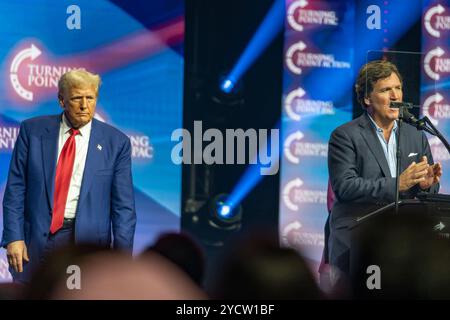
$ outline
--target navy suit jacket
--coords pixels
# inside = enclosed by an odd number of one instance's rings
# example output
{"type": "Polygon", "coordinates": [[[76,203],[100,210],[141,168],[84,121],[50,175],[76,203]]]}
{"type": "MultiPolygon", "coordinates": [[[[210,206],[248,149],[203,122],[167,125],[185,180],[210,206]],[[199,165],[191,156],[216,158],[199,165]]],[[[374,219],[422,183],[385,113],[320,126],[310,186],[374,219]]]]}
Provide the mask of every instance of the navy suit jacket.
{"type": "MultiPolygon", "coordinates": [[[[350,204],[376,204],[381,206],[395,201],[395,195],[396,179],[391,176],[387,160],[377,135],[375,126],[365,112],[363,115],[341,126],[334,130],[329,141],[328,164],[330,180],[336,199],[331,212],[330,223],[329,256],[331,264],[338,266],[345,270],[344,261],[349,260],[344,255],[348,253],[350,242],[350,233],[347,228],[354,221],[356,212],[352,212],[350,204]]],[[[403,123],[400,132],[400,141],[401,159],[400,174],[414,161],[418,164],[423,156],[427,156],[429,163],[434,163],[428,141],[424,133],[409,124],[403,123]]],[[[421,188],[417,185],[407,191],[399,193],[402,199],[414,198],[421,188]]],[[[436,184],[426,191],[437,194],[440,185],[436,184]]]]}
{"type": "MultiPolygon", "coordinates": [[[[24,273],[15,273],[10,269],[15,279],[28,281],[31,272],[41,260],[48,237],[52,214],[55,173],[57,160],[58,144],[61,115],[53,115],[33,118],[22,122],[13,153],[3,201],[3,211],[4,227],[1,246],[5,247],[8,243],[18,240],[24,240],[27,246],[30,262],[24,264],[24,273]]],[[[75,243],[86,243],[109,247],[113,238],[113,247],[121,249],[132,250],[136,219],[131,169],[131,146],[129,138],[118,130],[93,118],[87,156],[77,208],[75,224],[75,243]]]]}

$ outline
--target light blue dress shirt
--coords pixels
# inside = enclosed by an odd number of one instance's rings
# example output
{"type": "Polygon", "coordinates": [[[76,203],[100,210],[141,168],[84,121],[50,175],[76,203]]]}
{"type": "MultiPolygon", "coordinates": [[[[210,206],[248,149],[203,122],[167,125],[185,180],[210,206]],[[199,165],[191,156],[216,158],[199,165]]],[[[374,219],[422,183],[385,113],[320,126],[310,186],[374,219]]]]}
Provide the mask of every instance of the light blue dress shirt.
{"type": "Polygon", "coordinates": [[[383,129],[379,127],[369,114],[370,121],[371,120],[375,126],[377,135],[385,155],[392,177],[395,178],[396,176],[396,152],[397,138],[396,134],[397,130],[397,121],[394,122],[394,126],[390,136],[389,141],[386,141],[383,129]]]}

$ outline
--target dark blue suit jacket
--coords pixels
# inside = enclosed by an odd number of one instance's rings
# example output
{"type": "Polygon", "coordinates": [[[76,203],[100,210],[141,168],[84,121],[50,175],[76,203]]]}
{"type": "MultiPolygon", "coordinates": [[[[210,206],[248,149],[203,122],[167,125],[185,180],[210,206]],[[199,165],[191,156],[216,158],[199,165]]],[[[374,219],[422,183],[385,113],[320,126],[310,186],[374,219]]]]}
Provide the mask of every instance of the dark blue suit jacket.
{"type": "MultiPolygon", "coordinates": [[[[329,142],[328,163],[330,180],[336,199],[331,212],[330,221],[329,258],[331,264],[340,267],[342,271],[348,271],[348,253],[351,235],[348,226],[354,222],[356,213],[350,204],[374,204],[382,206],[395,200],[396,179],[391,176],[388,164],[374,125],[366,113],[358,118],[339,127],[333,131],[329,142]]],[[[427,156],[429,163],[434,163],[428,141],[423,132],[408,124],[404,123],[400,129],[401,173],[414,161],[418,164],[423,156],[427,156]]],[[[414,198],[420,189],[417,185],[407,191],[399,194],[402,199],[414,198]]],[[[439,189],[439,184],[433,186],[427,191],[431,193],[437,193],[439,189]]]]}
{"type": "MultiPolygon", "coordinates": [[[[40,261],[47,241],[52,215],[54,185],[58,143],[61,115],[53,115],[33,118],[22,122],[12,157],[3,202],[4,227],[1,246],[5,247],[9,242],[24,239],[27,246],[30,262],[25,264],[23,273],[11,272],[16,280],[28,281],[31,272],[40,261]]],[[[94,244],[107,247],[111,245],[112,234],[114,248],[132,250],[136,222],[136,218],[131,171],[131,146],[129,138],[118,130],[93,118],[87,156],[76,214],[75,233],[75,242],[94,244]]]]}

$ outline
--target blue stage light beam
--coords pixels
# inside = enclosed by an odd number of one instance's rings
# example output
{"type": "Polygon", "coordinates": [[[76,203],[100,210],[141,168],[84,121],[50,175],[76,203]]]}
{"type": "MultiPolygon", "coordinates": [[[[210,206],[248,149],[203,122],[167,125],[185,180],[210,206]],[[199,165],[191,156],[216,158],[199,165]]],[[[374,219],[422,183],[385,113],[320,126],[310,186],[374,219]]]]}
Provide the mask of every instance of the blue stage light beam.
{"type": "Polygon", "coordinates": [[[224,79],[220,86],[225,93],[229,93],[232,91],[236,84],[249,68],[257,59],[282,29],[284,25],[285,9],[285,0],[276,0],[255,33],[247,46],[230,73],[224,79]]]}
{"type": "MultiPolygon", "coordinates": [[[[226,203],[233,209],[241,203],[242,201],[248,194],[265,176],[261,174],[261,168],[265,168],[258,160],[256,165],[249,165],[247,169],[227,198],[226,203]]],[[[271,139],[268,139],[268,143],[259,151],[263,154],[267,154],[267,150],[271,150],[271,139]]],[[[281,142],[277,141],[278,145],[278,148],[275,148],[279,153],[275,158],[276,164],[272,162],[272,166],[275,165],[279,167],[280,154],[279,148],[281,142]]],[[[274,128],[275,129],[279,130],[280,124],[279,120],[274,128]]],[[[255,156],[258,157],[258,155],[255,156]]]]}

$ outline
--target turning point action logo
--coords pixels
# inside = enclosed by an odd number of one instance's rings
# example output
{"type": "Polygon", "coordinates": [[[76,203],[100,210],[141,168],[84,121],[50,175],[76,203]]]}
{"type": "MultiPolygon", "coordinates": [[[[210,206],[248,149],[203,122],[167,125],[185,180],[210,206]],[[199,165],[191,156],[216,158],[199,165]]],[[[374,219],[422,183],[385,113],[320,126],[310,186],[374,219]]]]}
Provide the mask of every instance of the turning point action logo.
{"type": "Polygon", "coordinates": [[[300,75],[303,71],[302,67],[330,68],[337,69],[350,69],[351,65],[348,61],[338,61],[333,54],[329,54],[306,52],[307,47],[306,43],[302,41],[297,42],[292,44],[287,48],[286,54],[285,61],[288,68],[293,74],[300,75]]]}

